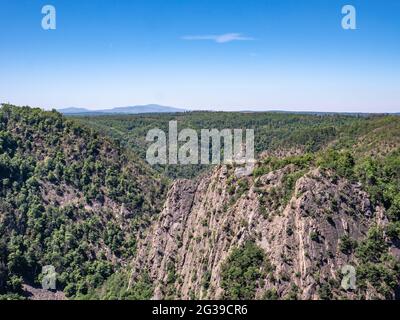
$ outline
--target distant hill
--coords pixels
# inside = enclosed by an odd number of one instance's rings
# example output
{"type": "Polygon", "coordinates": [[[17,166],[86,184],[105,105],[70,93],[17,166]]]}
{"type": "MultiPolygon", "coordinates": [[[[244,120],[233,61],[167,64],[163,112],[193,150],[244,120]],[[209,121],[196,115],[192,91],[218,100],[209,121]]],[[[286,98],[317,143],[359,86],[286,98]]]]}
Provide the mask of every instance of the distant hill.
{"type": "Polygon", "coordinates": [[[70,108],[66,108],[58,110],[61,113],[67,115],[97,115],[108,114],[106,115],[113,114],[134,114],[157,113],[175,113],[188,111],[183,109],[153,104],[147,105],[132,106],[122,107],[118,107],[109,109],[95,110],[91,110],[83,108],[76,108],[72,107],[70,108]]]}
{"type": "MultiPolygon", "coordinates": [[[[98,110],[91,110],[84,108],[70,107],[56,110],[65,115],[87,115],[91,116],[102,115],[113,115],[117,114],[128,115],[142,114],[161,113],[182,113],[187,112],[190,110],[154,104],[149,104],[147,105],[130,106],[124,107],[106,108],[98,110]]],[[[240,110],[235,113],[273,113],[307,115],[315,115],[319,116],[332,115],[361,116],[369,116],[375,113],[340,112],[327,112],[305,111],[295,111],[273,110],[269,110],[267,109],[262,111],[247,109],[249,110],[240,110]]],[[[216,111],[204,109],[205,110],[193,111],[191,112],[210,112],[214,113],[219,112],[225,112],[223,111],[216,111]]],[[[380,115],[391,115],[389,113],[383,113],[380,115]]],[[[392,113],[392,115],[400,115],[400,113],[392,113]]]]}
{"type": "Polygon", "coordinates": [[[85,113],[90,112],[89,110],[82,108],[78,108],[70,107],[72,108],[67,108],[59,110],[61,113],[66,114],[72,114],[85,113]]]}

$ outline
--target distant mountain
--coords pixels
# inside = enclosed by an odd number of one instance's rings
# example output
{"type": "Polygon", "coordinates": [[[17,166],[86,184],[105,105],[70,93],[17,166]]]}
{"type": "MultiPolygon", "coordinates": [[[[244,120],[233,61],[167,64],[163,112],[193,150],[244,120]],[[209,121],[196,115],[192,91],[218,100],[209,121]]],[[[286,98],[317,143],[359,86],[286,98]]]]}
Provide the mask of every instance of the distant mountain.
{"type": "Polygon", "coordinates": [[[64,114],[72,114],[85,113],[90,112],[89,110],[82,108],[76,108],[72,107],[70,108],[66,108],[58,110],[60,112],[64,114]]]}
{"type": "Polygon", "coordinates": [[[150,105],[127,107],[115,108],[110,111],[113,113],[122,113],[126,114],[126,113],[130,114],[141,113],[169,113],[180,112],[184,112],[187,110],[171,107],[158,105],[154,104],[150,104],[150,105]]]}
{"type": "Polygon", "coordinates": [[[133,114],[156,113],[173,113],[184,112],[188,110],[171,107],[158,105],[154,104],[150,104],[148,105],[130,106],[124,107],[120,107],[108,109],[96,110],[90,110],[83,108],[73,108],[75,107],[70,108],[60,109],[58,111],[66,115],[79,115],[83,114],[90,115],[113,114],[133,114]]]}

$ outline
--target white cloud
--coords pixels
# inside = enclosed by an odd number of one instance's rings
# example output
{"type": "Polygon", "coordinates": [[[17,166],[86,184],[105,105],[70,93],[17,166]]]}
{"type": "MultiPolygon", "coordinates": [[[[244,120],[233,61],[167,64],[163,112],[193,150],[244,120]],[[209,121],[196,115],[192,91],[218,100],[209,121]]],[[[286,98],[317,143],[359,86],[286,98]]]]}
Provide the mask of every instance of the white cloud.
{"type": "Polygon", "coordinates": [[[238,33],[226,33],[228,34],[216,35],[210,35],[190,36],[185,36],[181,38],[184,40],[208,40],[213,41],[217,43],[226,43],[234,41],[250,41],[254,40],[254,38],[242,36],[242,34],[238,33]]]}

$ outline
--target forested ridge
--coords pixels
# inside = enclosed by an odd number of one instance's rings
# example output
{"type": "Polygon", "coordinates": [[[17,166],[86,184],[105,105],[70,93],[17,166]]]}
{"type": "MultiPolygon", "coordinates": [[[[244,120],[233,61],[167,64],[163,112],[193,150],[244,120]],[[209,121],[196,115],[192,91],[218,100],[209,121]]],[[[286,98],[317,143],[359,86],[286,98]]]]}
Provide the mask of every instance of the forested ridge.
{"type": "MultiPolygon", "coordinates": [[[[90,126],[103,133],[116,139],[144,160],[149,143],[145,139],[148,131],[157,127],[167,133],[169,121],[178,121],[178,131],[187,128],[195,129],[200,135],[200,129],[255,129],[255,151],[258,156],[266,151],[275,155],[280,149],[291,150],[295,153],[312,152],[318,151],[333,143],[340,143],[340,147],[347,147],[356,142],[359,137],[371,132],[375,129],[385,127],[385,123],[390,124],[399,117],[378,115],[373,116],[363,115],[321,114],[297,114],[270,112],[251,113],[229,112],[189,112],[185,113],[167,114],[119,115],[73,117],[77,121],[90,126]]],[[[158,171],[171,178],[193,178],[209,168],[203,165],[184,165],[176,166],[166,165],[155,167],[158,171]]]]}
{"type": "Polygon", "coordinates": [[[164,189],[163,180],[142,161],[124,150],[115,142],[98,134],[93,130],[66,119],[57,112],[45,112],[39,109],[23,108],[5,105],[0,110],[0,294],[22,295],[21,284],[26,283],[34,285],[40,284],[39,276],[44,265],[54,265],[58,274],[58,287],[69,296],[79,296],[100,285],[112,274],[127,262],[134,255],[137,231],[147,218],[160,210],[164,189]]]}

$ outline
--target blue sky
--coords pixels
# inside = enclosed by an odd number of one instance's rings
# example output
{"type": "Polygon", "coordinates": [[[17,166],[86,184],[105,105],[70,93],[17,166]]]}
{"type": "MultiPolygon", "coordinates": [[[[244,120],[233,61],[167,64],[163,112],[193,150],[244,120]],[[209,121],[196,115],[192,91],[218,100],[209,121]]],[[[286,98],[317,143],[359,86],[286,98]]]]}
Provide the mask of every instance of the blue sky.
{"type": "Polygon", "coordinates": [[[99,108],[154,103],[196,109],[238,110],[242,109],[265,110],[299,110],[371,112],[400,112],[400,1],[396,0],[110,0],[0,0],[0,101],[47,108],[78,107],[99,108]],[[47,4],[54,5],[57,11],[57,29],[46,31],[41,28],[41,8],[47,4]],[[347,4],[355,6],[357,13],[357,30],[345,30],[341,28],[342,7],[347,4]]]}

